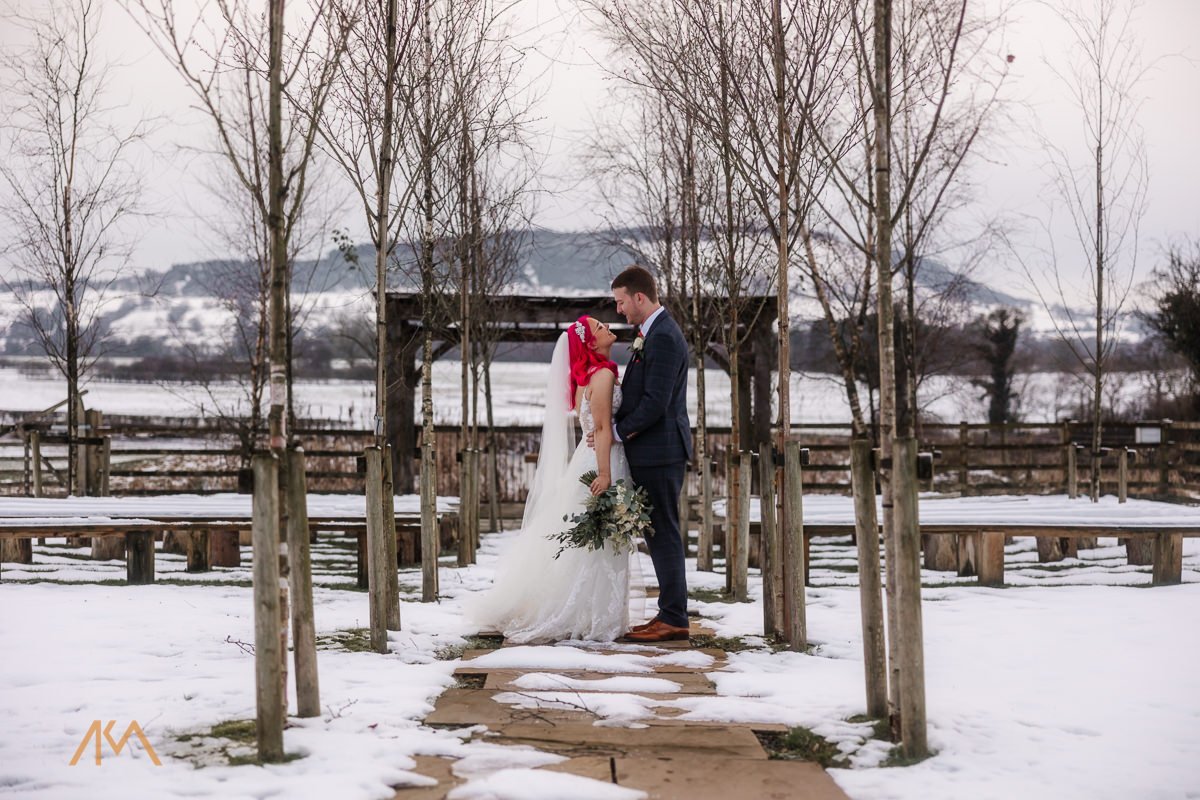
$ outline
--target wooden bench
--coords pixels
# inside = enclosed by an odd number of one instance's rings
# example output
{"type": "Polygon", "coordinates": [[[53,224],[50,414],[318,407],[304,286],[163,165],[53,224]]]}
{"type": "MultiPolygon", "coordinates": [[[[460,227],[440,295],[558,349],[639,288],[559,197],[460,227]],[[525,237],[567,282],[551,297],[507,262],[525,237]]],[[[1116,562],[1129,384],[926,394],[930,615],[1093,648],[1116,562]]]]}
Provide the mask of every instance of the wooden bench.
{"type": "MultiPolygon", "coordinates": [[[[205,572],[214,567],[237,567],[241,564],[239,535],[250,528],[250,519],[157,516],[153,518],[114,519],[92,522],[80,522],[73,518],[62,519],[40,518],[35,521],[16,518],[0,518],[0,553],[15,542],[20,552],[6,560],[32,564],[32,540],[44,538],[89,538],[93,540],[93,553],[102,540],[119,539],[124,545],[105,552],[107,558],[119,558],[122,549],[127,563],[127,581],[131,584],[145,584],[154,582],[154,543],[169,534],[183,535],[188,572],[205,572]]],[[[357,573],[360,586],[366,587],[366,521],[359,518],[309,517],[310,536],[323,530],[357,537],[357,573]]],[[[420,563],[420,516],[405,514],[396,516],[398,566],[409,566],[420,563]]],[[[447,514],[439,514],[439,527],[453,531],[458,528],[444,525],[447,514]]]]}
{"type": "MultiPolygon", "coordinates": [[[[1200,526],[1078,525],[1074,526],[989,523],[984,525],[921,524],[921,534],[952,536],[956,553],[957,575],[967,577],[976,577],[982,585],[1004,586],[1004,545],[1007,537],[1019,536],[1039,538],[1079,539],[1101,537],[1132,539],[1149,539],[1153,541],[1152,586],[1170,585],[1182,583],[1182,539],[1200,537],[1200,526]]],[[[805,563],[807,571],[810,540],[819,537],[843,537],[856,535],[855,527],[850,524],[814,524],[804,526],[805,544],[805,563]]],[[[752,520],[750,528],[749,566],[760,567],[761,537],[761,523],[752,520]]],[[[724,546],[723,525],[714,524],[714,545],[724,546]]]]}

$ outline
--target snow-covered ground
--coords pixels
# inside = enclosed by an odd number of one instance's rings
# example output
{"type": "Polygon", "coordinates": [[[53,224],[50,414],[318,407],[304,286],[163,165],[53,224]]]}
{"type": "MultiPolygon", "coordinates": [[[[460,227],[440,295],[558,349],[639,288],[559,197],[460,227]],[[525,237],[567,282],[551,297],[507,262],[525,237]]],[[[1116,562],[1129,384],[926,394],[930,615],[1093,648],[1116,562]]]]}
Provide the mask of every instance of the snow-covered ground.
{"type": "MultiPolygon", "coordinates": [[[[35,565],[5,564],[0,582],[0,706],[7,716],[0,730],[0,793],[39,798],[242,797],[387,798],[390,785],[418,780],[410,771],[415,754],[470,756],[456,767],[480,790],[513,782],[500,768],[539,766],[558,759],[531,750],[464,741],[461,734],[419,725],[438,693],[452,684],[456,660],[438,660],[471,633],[459,612],[462,597],[489,585],[497,553],[513,533],[485,536],[477,567],[441,569],[442,601],[417,603],[418,572],[401,573],[404,630],[392,635],[390,655],[348,651],[334,642],[339,632],[367,625],[367,596],[352,589],[353,550],[324,537],[313,554],[323,716],[293,722],[285,733],[286,751],[302,756],[285,764],[229,766],[210,730],[219,723],[253,717],[253,658],[238,643],[254,641],[248,548],[240,568],[188,575],[181,557],[158,554],[159,583],[125,587],[123,562],[95,562],[61,543],[35,547],[35,565]],[[155,767],[135,740],[119,758],[106,750],[102,768],[85,756],[72,768],[70,760],[93,720],[116,720],[114,736],[136,719],[164,763],[155,767]]],[[[720,694],[669,700],[690,719],[801,724],[840,744],[851,766],[830,772],[853,799],[1084,798],[1183,800],[1200,795],[1200,541],[1184,540],[1184,585],[1146,589],[1150,567],[1128,567],[1114,540],[1058,564],[1038,565],[1032,539],[1019,539],[1007,548],[1007,578],[1020,588],[987,589],[947,573],[925,572],[924,636],[931,759],[911,767],[883,768],[889,745],[870,737],[869,724],[847,721],[865,709],[854,548],[845,540],[816,540],[807,618],[814,654],[775,653],[766,648],[731,654],[727,669],[711,673],[720,694]]],[[[761,633],[760,581],[751,576],[751,604],[692,601],[717,634],[755,640],[761,633]]],[[[587,700],[611,724],[634,724],[655,706],[631,692],[654,693],[656,686],[621,682],[587,700]]],[[[537,664],[570,660],[602,672],[611,658],[627,673],[657,654],[638,651],[612,656],[559,648],[529,648],[497,655],[537,664]]],[[[692,589],[721,589],[724,576],[689,571],[692,589]]],[[[514,702],[555,699],[533,678],[514,702]]],[[[591,797],[586,782],[572,796],[591,797]]]]}
{"type": "MultiPolygon", "coordinates": [[[[86,406],[111,414],[184,416],[213,415],[215,403],[228,413],[244,401],[244,390],[236,383],[218,383],[206,387],[177,383],[142,383],[92,380],[87,386],[86,406]]],[[[296,410],[301,417],[340,420],[362,428],[370,427],[374,412],[374,387],[370,382],[342,381],[299,381],[296,385],[296,410]]],[[[521,362],[497,363],[493,377],[493,392],[497,425],[540,425],[547,365],[521,362]]],[[[1029,422],[1055,421],[1076,412],[1090,391],[1077,376],[1064,373],[1035,373],[1016,377],[1020,417],[1029,422]]],[[[792,419],[798,423],[847,423],[851,417],[841,380],[831,374],[793,374],[792,419]]],[[[927,413],[946,422],[986,422],[986,407],[979,390],[961,378],[930,378],[923,384],[920,400],[927,413]]],[[[38,411],[65,399],[65,383],[46,372],[33,374],[10,367],[0,367],[0,411],[38,411]]],[[[440,423],[458,423],[462,409],[458,362],[437,361],[434,371],[435,418],[440,423]]],[[[1152,394],[1149,374],[1125,373],[1110,376],[1109,405],[1123,409],[1142,402],[1152,394]]],[[[708,369],[706,375],[706,411],[710,425],[730,424],[729,378],[722,370],[708,369]]],[[[692,420],[697,418],[696,374],[693,370],[689,392],[692,420]]]]}

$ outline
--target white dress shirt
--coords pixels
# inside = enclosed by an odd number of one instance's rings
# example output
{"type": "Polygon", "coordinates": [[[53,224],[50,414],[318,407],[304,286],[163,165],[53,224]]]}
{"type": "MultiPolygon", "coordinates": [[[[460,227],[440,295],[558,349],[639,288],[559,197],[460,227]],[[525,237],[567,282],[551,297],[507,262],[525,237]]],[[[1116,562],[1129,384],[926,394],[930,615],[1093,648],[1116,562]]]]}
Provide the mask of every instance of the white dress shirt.
{"type": "Polygon", "coordinates": [[[665,311],[665,307],[661,306],[656,310],[639,326],[643,337],[647,336],[654,321],[665,311]]]}

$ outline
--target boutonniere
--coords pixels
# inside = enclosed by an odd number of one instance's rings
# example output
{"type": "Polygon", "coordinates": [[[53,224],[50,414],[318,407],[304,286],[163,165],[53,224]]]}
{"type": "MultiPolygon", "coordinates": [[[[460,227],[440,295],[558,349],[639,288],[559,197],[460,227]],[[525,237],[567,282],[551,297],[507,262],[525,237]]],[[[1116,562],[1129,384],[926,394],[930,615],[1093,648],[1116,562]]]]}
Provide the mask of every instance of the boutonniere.
{"type": "Polygon", "coordinates": [[[645,339],[642,333],[639,331],[633,342],[630,346],[630,352],[636,357],[640,356],[644,348],[644,343],[645,339]]]}

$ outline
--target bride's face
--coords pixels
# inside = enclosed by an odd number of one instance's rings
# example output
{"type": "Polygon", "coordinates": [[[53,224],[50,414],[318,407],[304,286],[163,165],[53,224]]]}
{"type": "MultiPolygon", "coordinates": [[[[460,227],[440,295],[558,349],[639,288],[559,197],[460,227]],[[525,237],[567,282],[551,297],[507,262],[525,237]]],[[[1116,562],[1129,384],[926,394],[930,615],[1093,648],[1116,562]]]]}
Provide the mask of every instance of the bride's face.
{"type": "Polygon", "coordinates": [[[609,352],[617,337],[611,331],[607,325],[594,318],[589,318],[589,326],[591,330],[593,338],[591,345],[597,352],[604,353],[609,352]]]}

